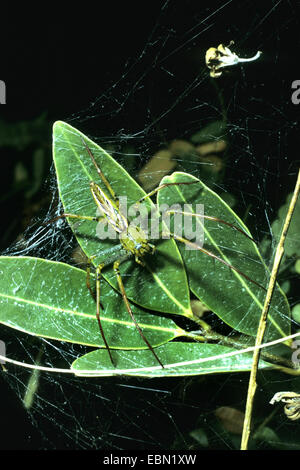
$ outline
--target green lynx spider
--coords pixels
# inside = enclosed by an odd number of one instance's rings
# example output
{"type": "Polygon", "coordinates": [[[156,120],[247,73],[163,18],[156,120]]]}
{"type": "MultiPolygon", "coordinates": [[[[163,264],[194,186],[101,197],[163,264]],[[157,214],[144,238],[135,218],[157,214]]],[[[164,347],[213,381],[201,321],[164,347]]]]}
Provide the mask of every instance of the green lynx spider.
{"type": "MultiPolygon", "coordinates": [[[[96,302],[96,317],[98,322],[100,333],[112,363],[115,366],[110,347],[107,343],[101,321],[101,308],[100,287],[101,273],[104,267],[112,264],[120,292],[127,310],[141,337],[161,367],[164,367],[162,363],[144,334],[135,318],[128,300],[120,272],[119,267],[122,262],[133,256],[138,264],[144,267],[143,257],[147,254],[153,254],[156,247],[149,242],[145,233],[140,227],[131,225],[124,215],[120,212],[118,198],[115,193],[109,182],[98,165],[90,149],[83,138],[81,137],[84,146],[91,159],[96,170],[100,178],[107,189],[109,196],[102,190],[98,184],[93,181],[90,182],[90,187],[91,193],[96,204],[102,215],[98,217],[86,216],[68,213],[64,213],[55,218],[53,221],[63,218],[71,218],[98,222],[105,219],[118,234],[121,246],[127,255],[116,258],[110,257],[107,261],[96,266],[96,292],[94,293],[91,287],[90,278],[90,267],[93,259],[96,255],[89,258],[88,262],[86,283],[88,288],[96,302]]],[[[234,270],[248,280],[261,287],[257,282],[253,280],[236,268],[217,256],[213,253],[173,233],[166,234],[176,240],[192,247],[219,261],[228,267],[234,270]]],[[[173,210],[168,210],[169,214],[179,213],[192,216],[196,216],[225,224],[240,232],[247,237],[253,240],[247,233],[232,224],[215,217],[191,213],[187,213],[173,210]]],[[[186,182],[166,183],[159,186],[138,201],[139,204],[145,199],[150,197],[167,186],[186,184],[193,184],[198,181],[186,182]]]]}

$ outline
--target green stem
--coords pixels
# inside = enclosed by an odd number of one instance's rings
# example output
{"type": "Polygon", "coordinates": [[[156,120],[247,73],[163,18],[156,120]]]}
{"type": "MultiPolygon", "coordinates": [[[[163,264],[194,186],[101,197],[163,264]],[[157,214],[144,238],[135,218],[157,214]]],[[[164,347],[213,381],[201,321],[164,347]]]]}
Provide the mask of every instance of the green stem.
{"type": "Polygon", "coordinates": [[[247,450],[249,437],[250,435],[252,411],[254,398],[257,386],[256,379],[257,372],[260,354],[260,347],[262,343],[266,327],[268,313],[276,282],[277,275],[282,257],[284,252],[284,243],[298,197],[300,190],[300,170],[299,168],[298,176],[293,195],[291,200],[278,245],[276,251],[268,288],[258,328],[255,345],[256,347],[253,354],[253,361],[250,375],[247,398],[244,424],[241,443],[241,450],[247,450]]]}
{"type": "MultiPolygon", "coordinates": [[[[209,329],[205,330],[201,330],[198,332],[191,332],[187,333],[187,336],[197,341],[203,342],[214,343],[224,346],[232,347],[238,350],[242,350],[254,345],[252,338],[244,336],[239,338],[239,339],[227,337],[220,334],[209,329]]],[[[294,365],[292,361],[282,357],[269,353],[265,351],[261,351],[261,357],[266,361],[279,366],[282,366],[289,369],[294,369],[294,365]]]]}

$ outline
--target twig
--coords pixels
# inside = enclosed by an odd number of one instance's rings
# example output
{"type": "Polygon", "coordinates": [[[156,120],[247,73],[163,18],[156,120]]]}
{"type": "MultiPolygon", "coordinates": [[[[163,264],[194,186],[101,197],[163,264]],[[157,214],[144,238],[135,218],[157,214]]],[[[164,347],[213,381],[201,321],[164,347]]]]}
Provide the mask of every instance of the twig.
{"type": "Polygon", "coordinates": [[[276,281],[277,274],[284,251],[284,243],[300,190],[300,171],[299,169],[298,176],[293,195],[291,200],[278,245],[276,251],[272,270],[264,305],[259,324],[255,343],[256,349],[254,349],[252,366],[250,374],[244,423],[241,444],[241,450],[247,450],[250,433],[251,421],[254,397],[257,385],[256,380],[260,351],[260,347],[262,343],[265,331],[268,313],[276,281]]]}

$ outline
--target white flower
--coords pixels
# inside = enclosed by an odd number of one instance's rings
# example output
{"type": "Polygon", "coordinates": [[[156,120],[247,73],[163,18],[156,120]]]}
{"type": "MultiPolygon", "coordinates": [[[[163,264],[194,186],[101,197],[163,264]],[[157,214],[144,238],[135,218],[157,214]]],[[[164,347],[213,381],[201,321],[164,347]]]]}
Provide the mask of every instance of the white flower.
{"type": "Polygon", "coordinates": [[[222,74],[221,68],[230,66],[235,65],[242,62],[250,62],[255,60],[259,58],[262,53],[263,52],[259,51],[253,57],[249,58],[239,58],[238,55],[231,51],[229,48],[235,41],[231,41],[228,47],[221,44],[216,48],[212,47],[206,51],[205,59],[207,67],[210,69],[210,76],[214,78],[220,77],[222,74]]]}

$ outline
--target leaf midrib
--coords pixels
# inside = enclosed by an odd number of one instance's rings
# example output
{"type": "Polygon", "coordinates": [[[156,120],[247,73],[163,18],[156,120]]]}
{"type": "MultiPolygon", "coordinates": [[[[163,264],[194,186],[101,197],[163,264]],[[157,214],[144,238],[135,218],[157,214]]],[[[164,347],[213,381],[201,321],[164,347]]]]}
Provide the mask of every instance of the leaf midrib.
{"type": "MultiPolygon", "coordinates": [[[[0,297],[6,298],[12,300],[16,302],[17,301],[21,303],[32,305],[35,307],[43,308],[52,311],[88,318],[92,319],[93,321],[96,319],[96,315],[76,311],[69,309],[58,307],[56,307],[38,302],[36,302],[16,296],[12,296],[8,294],[4,294],[0,293],[0,297]]],[[[172,332],[174,331],[178,333],[180,330],[177,328],[170,328],[151,325],[139,322],[139,326],[143,328],[161,331],[172,332]]],[[[136,326],[133,322],[122,320],[115,319],[110,317],[101,317],[101,321],[128,326],[136,326]]]]}

